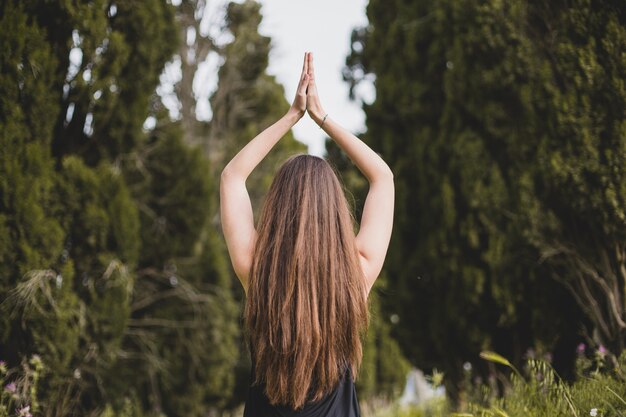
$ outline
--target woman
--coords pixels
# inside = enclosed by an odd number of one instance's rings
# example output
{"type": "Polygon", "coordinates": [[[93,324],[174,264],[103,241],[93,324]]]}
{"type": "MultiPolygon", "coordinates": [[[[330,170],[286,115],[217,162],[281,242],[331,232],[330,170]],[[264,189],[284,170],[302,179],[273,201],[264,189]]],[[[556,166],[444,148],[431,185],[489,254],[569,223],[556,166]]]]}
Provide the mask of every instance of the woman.
{"type": "Polygon", "coordinates": [[[232,159],[222,172],[220,185],[222,226],[232,264],[246,294],[244,318],[252,361],[252,376],[244,416],[359,416],[359,410],[354,385],[362,354],[361,337],[367,326],[367,297],[382,267],[392,231],[394,196],[393,175],[386,163],[362,141],[341,127],[323,111],[316,88],[312,53],[305,53],[303,68],[295,98],[289,110],[284,116],[253,139],[232,159]],[[324,159],[307,155],[292,157],[279,169],[269,190],[256,229],[250,200],[245,184],[246,178],[271,149],[306,113],[342,148],[369,181],[369,190],[364,206],[359,230],[355,237],[352,219],[342,187],[330,166],[324,159]]]}

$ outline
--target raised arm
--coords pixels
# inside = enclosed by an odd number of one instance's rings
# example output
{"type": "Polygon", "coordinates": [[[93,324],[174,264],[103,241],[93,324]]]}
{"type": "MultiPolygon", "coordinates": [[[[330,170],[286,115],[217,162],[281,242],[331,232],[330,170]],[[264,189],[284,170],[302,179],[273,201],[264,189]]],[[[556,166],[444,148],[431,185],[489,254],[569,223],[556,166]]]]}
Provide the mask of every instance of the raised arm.
{"type": "Polygon", "coordinates": [[[220,207],[222,228],[233,267],[245,290],[247,292],[248,280],[257,233],[255,229],[251,201],[245,183],[250,174],[276,144],[303,116],[306,108],[306,92],[308,84],[308,62],[305,55],[304,65],[294,101],[288,112],[279,120],[252,139],[226,166],[222,172],[220,184],[220,207]]]}
{"type": "Polygon", "coordinates": [[[359,231],[356,237],[356,242],[361,258],[361,263],[367,282],[368,293],[382,269],[391,236],[393,222],[394,200],[394,190],[393,175],[391,170],[382,158],[357,137],[343,128],[323,111],[316,88],[312,53],[308,55],[308,63],[309,85],[307,92],[307,111],[311,117],[345,152],[367,179],[369,183],[369,190],[364,205],[359,231]]]}

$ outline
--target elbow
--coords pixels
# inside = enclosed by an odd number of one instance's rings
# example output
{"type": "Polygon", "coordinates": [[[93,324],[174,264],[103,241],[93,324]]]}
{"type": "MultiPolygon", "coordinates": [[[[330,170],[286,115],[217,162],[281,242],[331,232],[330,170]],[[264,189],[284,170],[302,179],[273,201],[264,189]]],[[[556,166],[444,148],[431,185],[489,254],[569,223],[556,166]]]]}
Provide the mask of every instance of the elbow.
{"type": "Polygon", "coordinates": [[[371,177],[369,178],[370,186],[374,184],[378,184],[394,187],[394,175],[390,168],[386,165],[384,165],[371,177]]]}
{"type": "Polygon", "coordinates": [[[229,166],[227,165],[222,171],[220,177],[220,181],[222,181],[222,182],[229,177],[230,173],[229,166]]]}
{"type": "Polygon", "coordinates": [[[246,177],[242,175],[235,169],[231,166],[227,165],[222,171],[220,177],[220,187],[233,184],[240,182],[245,183],[246,177]]]}
{"type": "Polygon", "coordinates": [[[390,166],[386,166],[386,176],[387,176],[389,180],[393,182],[394,178],[394,174],[392,170],[388,167],[390,166]]]}
{"type": "Polygon", "coordinates": [[[394,175],[393,172],[388,165],[385,164],[382,170],[381,171],[380,177],[384,180],[393,183],[394,179],[394,175]]]}
{"type": "Polygon", "coordinates": [[[232,175],[232,171],[227,165],[222,171],[220,177],[220,190],[224,190],[224,187],[228,187],[231,182],[232,184],[233,173],[232,175]]]}
{"type": "Polygon", "coordinates": [[[222,171],[220,177],[220,182],[225,183],[223,182],[227,182],[232,179],[236,176],[234,171],[230,164],[227,164],[222,171]]]}

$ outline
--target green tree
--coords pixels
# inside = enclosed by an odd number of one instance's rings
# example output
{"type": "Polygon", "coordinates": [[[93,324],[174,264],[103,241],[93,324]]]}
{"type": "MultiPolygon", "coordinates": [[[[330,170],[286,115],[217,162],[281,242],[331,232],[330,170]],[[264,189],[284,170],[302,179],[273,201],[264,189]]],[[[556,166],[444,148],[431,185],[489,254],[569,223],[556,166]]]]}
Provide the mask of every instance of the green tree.
{"type": "Polygon", "coordinates": [[[139,4],[113,3],[101,1],[74,4],[36,1],[2,3],[2,36],[1,116],[0,249],[2,316],[0,355],[13,366],[32,353],[40,354],[46,367],[39,392],[44,415],[85,415],[89,413],[164,410],[173,415],[200,415],[230,399],[233,380],[231,370],[236,360],[237,313],[217,232],[207,233],[204,227],[215,212],[209,164],[197,151],[184,145],[179,125],[159,116],[159,129],[146,133],[142,127],[149,113],[157,114],[161,107],[154,93],[163,66],[175,49],[177,31],[174,7],[161,0],[153,0],[139,4]],[[169,397],[170,390],[185,393],[169,397]]]}
{"type": "Polygon", "coordinates": [[[54,200],[53,190],[55,183],[54,161],[49,150],[54,121],[46,116],[59,112],[55,95],[51,92],[56,61],[45,39],[45,32],[35,24],[28,22],[28,17],[19,6],[9,2],[2,5],[2,23],[3,29],[0,39],[2,45],[0,83],[0,138],[2,142],[0,150],[0,274],[3,278],[2,286],[5,293],[19,278],[31,269],[56,262],[63,240],[63,232],[59,223],[47,209],[54,200]]]}
{"type": "Polygon", "coordinates": [[[13,29],[3,33],[2,132],[2,202],[3,236],[8,238],[2,246],[2,306],[3,310],[2,355],[14,364],[33,353],[40,354],[47,366],[41,394],[48,415],[64,415],[80,408],[86,392],[97,393],[96,375],[112,363],[124,329],[132,278],[126,271],[125,262],[132,266],[137,257],[137,213],[122,179],[107,166],[88,168],[76,156],[55,161],[51,153],[55,120],[59,112],[58,63],[46,29],[33,22],[25,7],[7,1],[3,6],[3,27],[13,29]]]}
{"type": "Polygon", "coordinates": [[[96,410],[106,401],[119,408],[128,390],[116,369],[124,364],[124,347],[129,331],[132,298],[142,295],[135,291],[136,271],[143,246],[139,232],[139,214],[136,195],[131,195],[126,187],[124,175],[112,162],[137,148],[145,139],[142,128],[161,69],[173,50],[176,39],[174,8],[159,0],[153,0],[139,5],[117,4],[101,1],[79,4],[27,2],[28,12],[47,33],[47,39],[57,58],[54,87],[61,111],[56,115],[52,149],[61,173],[58,189],[59,202],[58,215],[66,218],[63,227],[67,234],[63,251],[74,266],[76,275],[74,290],[83,305],[81,309],[81,344],[70,368],[64,373],[70,374],[65,383],[51,384],[51,388],[72,397],[72,401],[52,401],[55,405],[50,412],[59,415],[72,412],[84,413],[96,410]]]}
{"type": "Polygon", "coordinates": [[[624,81],[626,74],[626,10],[620,2],[605,1],[597,3],[578,1],[573,4],[557,3],[554,10],[541,5],[529,10],[529,16],[540,15],[538,27],[529,33],[539,65],[528,65],[530,87],[542,100],[520,94],[529,110],[528,122],[532,128],[533,158],[538,162],[522,181],[521,192],[527,203],[524,214],[529,240],[540,252],[554,277],[569,290],[588,319],[593,322],[593,343],[606,345],[616,355],[626,349],[626,215],[626,88],[624,81]]]}
{"type": "Polygon", "coordinates": [[[74,272],[71,265],[61,265],[59,261],[65,235],[60,222],[51,209],[56,203],[55,189],[57,178],[50,149],[54,119],[48,116],[58,113],[58,106],[52,87],[56,61],[46,40],[46,33],[36,24],[31,22],[21,6],[12,2],[4,2],[0,22],[3,28],[0,38],[0,101],[0,301],[0,355],[12,366],[20,364],[22,357],[38,352],[57,365],[56,370],[67,369],[79,345],[78,331],[73,325],[77,320],[78,297],[71,290],[74,272]]]}
{"type": "MultiPolygon", "coordinates": [[[[576,304],[580,291],[569,292],[550,278],[553,274],[568,279],[582,273],[581,281],[591,286],[596,277],[565,254],[574,246],[576,255],[588,264],[603,262],[602,253],[619,253],[608,260],[606,274],[596,269],[596,275],[612,278],[618,293],[623,288],[622,257],[613,242],[621,241],[624,231],[622,190],[624,185],[623,158],[623,61],[620,57],[623,34],[624,10],[609,0],[593,7],[583,0],[575,4],[551,3],[549,7],[520,1],[506,2],[495,1],[479,4],[470,1],[402,2],[371,1],[368,7],[369,27],[355,31],[346,76],[353,86],[370,73],[376,76],[376,101],[364,106],[367,116],[367,140],[382,153],[396,174],[397,196],[396,226],[386,269],[390,282],[383,299],[386,311],[397,313],[400,321],[395,332],[412,361],[421,366],[443,368],[453,381],[461,379],[460,363],[475,360],[479,349],[494,348],[519,361],[529,346],[554,351],[558,370],[571,367],[576,332],[583,321],[582,312],[591,300],[610,299],[598,292],[576,304]],[[554,251],[556,241],[564,251],[554,251]]],[[[614,332],[601,340],[619,344],[614,332]]],[[[454,395],[457,385],[452,381],[447,388],[454,395]]],[[[586,315],[596,326],[602,325],[590,314],[586,315]]]]}
{"type": "Polygon", "coordinates": [[[228,271],[222,261],[224,254],[215,229],[210,223],[211,216],[216,210],[213,195],[214,184],[208,162],[199,149],[190,147],[184,143],[180,125],[162,120],[150,134],[149,143],[125,164],[128,181],[139,201],[143,247],[138,272],[138,280],[126,347],[143,359],[128,370],[127,381],[136,380],[138,386],[144,386],[143,398],[151,398],[149,407],[162,410],[169,415],[204,415],[209,409],[222,407],[231,397],[234,381],[233,369],[238,359],[236,340],[239,334],[236,304],[233,297],[228,271]]]}
{"type": "MultiPolygon", "coordinates": [[[[135,281],[135,269],[139,252],[139,221],[137,208],[120,172],[107,163],[102,163],[94,168],[87,167],[82,159],[76,156],[68,156],[63,158],[56,190],[57,201],[56,212],[66,233],[63,250],[60,255],[60,263],[72,265],[74,280],[65,284],[62,273],[56,276],[56,286],[68,285],[79,299],[78,304],[67,309],[58,308],[59,314],[69,314],[72,319],[67,321],[67,326],[79,334],[79,344],[70,361],[62,367],[46,354],[44,358],[54,381],[48,386],[53,394],[49,401],[51,415],[63,415],[67,413],[79,413],[96,408],[108,398],[114,398],[123,392],[98,388],[99,383],[116,374],[123,340],[125,336],[130,314],[130,307],[135,281]]],[[[42,323],[32,322],[33,331],[40,333],[39,326],[45,328],[46,324],[44,319],[42,323]]],[[[55,351],[65,352],[64,344],[53,342],[55,351]]]]}

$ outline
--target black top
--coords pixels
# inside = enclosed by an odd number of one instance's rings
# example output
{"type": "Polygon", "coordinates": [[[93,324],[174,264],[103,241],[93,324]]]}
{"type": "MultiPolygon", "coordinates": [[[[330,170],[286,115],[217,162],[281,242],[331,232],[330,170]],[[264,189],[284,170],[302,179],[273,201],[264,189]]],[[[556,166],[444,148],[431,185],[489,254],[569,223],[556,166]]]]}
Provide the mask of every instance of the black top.
{"type": "Polygon", "coordinates": [[[309,402],[302,408],[296,411],[289,407],[284,405],[271,405],[265,394],[263,385],[251,385],[254,380],[254,365],[253,365],[250,385],[244,411],[244,417],[360,417],[360,412],[350,366],[346,370],[335,389],[323,398],[315,402],[309,402]]]}

